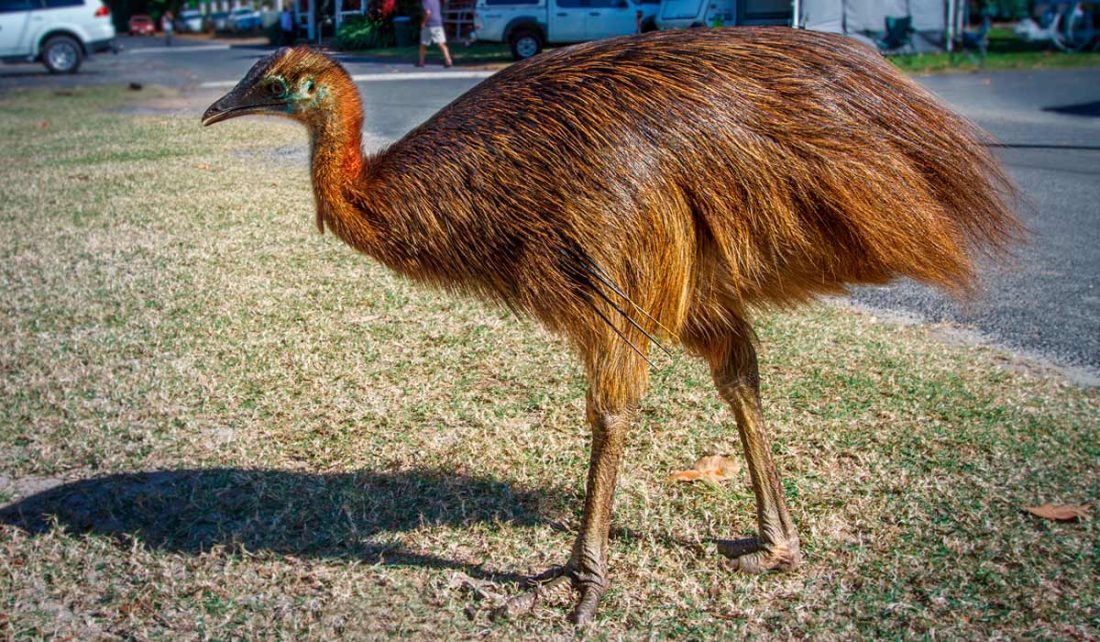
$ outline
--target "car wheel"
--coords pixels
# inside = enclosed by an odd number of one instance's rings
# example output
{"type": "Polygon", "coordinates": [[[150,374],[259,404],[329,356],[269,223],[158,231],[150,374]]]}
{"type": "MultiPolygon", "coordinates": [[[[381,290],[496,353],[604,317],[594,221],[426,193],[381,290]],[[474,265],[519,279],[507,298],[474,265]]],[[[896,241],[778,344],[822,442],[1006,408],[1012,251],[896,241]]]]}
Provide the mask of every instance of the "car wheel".
{"type": "Polygon", "coordinates": [[[543,45],[541,37],[537,32],[527,29],[519,30],[510,35],[509,40],[511,51],[515,60],[522,60],[533,56],[541,52],[543,45]]]}
{"type": "Polygon", "coordinates": [[[68,36],[59,35],[51,37],[45,42],[42,52],[42,61],[51,73],[60,74],[64,73],[68,74],[75,73],[80,67],[82,60],[82,52],[79,43],[74,39],[68,36]]]}

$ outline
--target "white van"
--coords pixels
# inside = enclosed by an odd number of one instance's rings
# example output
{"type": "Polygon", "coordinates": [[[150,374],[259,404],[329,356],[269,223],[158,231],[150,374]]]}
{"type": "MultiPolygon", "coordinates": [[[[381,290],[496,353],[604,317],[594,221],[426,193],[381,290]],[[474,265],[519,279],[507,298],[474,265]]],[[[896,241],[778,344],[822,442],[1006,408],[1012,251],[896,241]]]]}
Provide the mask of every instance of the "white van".
{"type": "Polygon", "coordinates": [[[654,20],[660,0],[477,0],[472,38],[477,40],[508,43],[516,60],[528,58],[540,52],[545,44],[566,44],[631,34],[657,28],[654,20]]]}
{"type": "Polygon", "coordinates": [[[743,25],[790,25],[792,16],[792,4],[790,0],[661,0],[660,8],[655,19],[657,27],[662,30],[678,28],[709,26],[713,27],[743,25]]]}
{"type": "Polygon", "coordinates": [[[114,48],[115,32],[109,9],[99,0],[0,0],[0,60],[7,62],[27,62],[40,61],[53,73],[75,73],[86,55],[114,48]]]}

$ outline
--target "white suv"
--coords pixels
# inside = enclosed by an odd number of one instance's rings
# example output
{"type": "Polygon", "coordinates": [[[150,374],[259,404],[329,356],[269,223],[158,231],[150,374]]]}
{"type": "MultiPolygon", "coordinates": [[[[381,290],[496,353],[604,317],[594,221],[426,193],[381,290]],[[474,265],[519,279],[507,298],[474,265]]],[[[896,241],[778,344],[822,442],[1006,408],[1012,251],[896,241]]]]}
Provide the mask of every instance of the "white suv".
{"type": "Polygon", "coordinates": [[[41,61],[53,73],[74,73],[88,54],[113,49],[116,32],[112,23],[109,9],[99,0],[0,0],[0,60],[7,62],[24,62],[41,61]]]}

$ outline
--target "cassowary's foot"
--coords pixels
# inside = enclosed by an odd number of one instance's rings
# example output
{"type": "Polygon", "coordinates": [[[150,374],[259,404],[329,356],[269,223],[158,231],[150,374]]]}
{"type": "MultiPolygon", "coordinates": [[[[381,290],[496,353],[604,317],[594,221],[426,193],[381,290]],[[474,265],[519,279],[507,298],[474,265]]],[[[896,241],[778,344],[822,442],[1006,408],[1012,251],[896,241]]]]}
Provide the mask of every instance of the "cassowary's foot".
{"type": "Polygon", "coordinates": [[[583,626],[589,623],[595,614],[599,600],[606,589],[606,583],[600,578],[582,578],[582,574],[575,570],[571,565],[553,568],[531,579],[533,585],[495,610],[493,614],[493,618],[512,618],[530,613],[539,603],[564,597],[575,590],[579,592],[580,596],[570,618],[578,626],[583,626]]]}
{"type": "Polygon", "coordinates": [[[757,537],[734,540],[723,540],[718,542],[718,550],[722,555],[731,558],[730,567],[735,570],[747,573],[761,573],[771,571],[789,571],[797,567],[801,560],[798,537],[794,536],[776,543],[767,543],[757,537]]]}

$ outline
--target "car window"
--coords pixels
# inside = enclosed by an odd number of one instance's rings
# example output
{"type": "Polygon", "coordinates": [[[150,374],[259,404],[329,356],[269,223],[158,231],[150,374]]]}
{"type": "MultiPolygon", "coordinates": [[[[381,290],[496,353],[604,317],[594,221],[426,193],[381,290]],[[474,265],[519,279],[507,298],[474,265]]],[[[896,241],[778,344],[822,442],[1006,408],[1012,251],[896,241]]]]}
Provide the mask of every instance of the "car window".
{"type": "Polygon", "coordinates": [[[0,13],[9,13],[29,10],[33,8],[41,8],[41,5],[37,2],[32,3],[30,0],[0,0],[0,13]]]}
{"type": "Polygon", "coordinates": [[[485,0],[486,6],[513,5],[533,5],[538,4],[539,0],[485,0]]]}
{"type": "Polygon", "coordinates": [[[84,4],[84,0],[45,0],[45,6],[48,8],[61,8],[66,7],[81,6],[84,4]]]}
{"type": "Polygon", "coordinates": [[[622,0],[589,0],[588,6],[595,8],[617,8],[626,6],[626,2],[622,0]]]}
{"type": "Polygon", "coordinates": [[[581,7],[588,6],[588,0],[557,0],[557,7],[568,8],[576,8],[581,7]]]}

